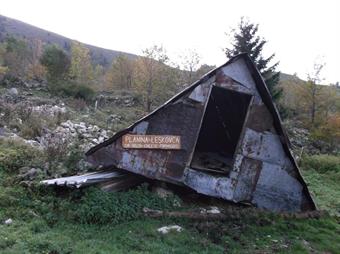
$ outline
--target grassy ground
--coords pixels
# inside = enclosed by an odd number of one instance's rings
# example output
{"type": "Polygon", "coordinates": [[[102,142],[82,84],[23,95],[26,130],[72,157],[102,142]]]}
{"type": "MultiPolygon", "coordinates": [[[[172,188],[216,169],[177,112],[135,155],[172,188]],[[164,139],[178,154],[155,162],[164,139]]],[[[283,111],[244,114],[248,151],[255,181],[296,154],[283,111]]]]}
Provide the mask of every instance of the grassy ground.
{"type": "MultiPolygon", "coordinates": [[[[176,199],[166,200],[161,200],[144,188],[117,194],[101,194],[95,189],[90,190],[81,196],[77,193],[59,196],[53,192],[48,192],[44,189],[33,187],[29,188],[21,186],[16,179],[16,173],[0,167],[0,222],[10,218],[14,221],[11,225],[0,224],[0,253],[157,253],[340,253],[340,221],[338,216],[340,199],[338,162],[336,158],[333,164],[323,168],[319,165],[326,165],[318,158],[308,158],[303,165],[304,169],[303,173],[320,208],[327,210],[332,215],[324,215],[320,218],[309,219],[283,218],[278,215],[262,212],[252,208],[233,208],[229,220],[216,222],[202,222],[179,219],[151,219],[143,217],[140,210],[145,206],[153,208],[176,209],[174,205],[176,199]],[[185,230],[164,235],[157,232],[158,227],[175,224],[182,226],[185,230]]],[[[331,160],[326,158],[327,163],[331,160]]]]}

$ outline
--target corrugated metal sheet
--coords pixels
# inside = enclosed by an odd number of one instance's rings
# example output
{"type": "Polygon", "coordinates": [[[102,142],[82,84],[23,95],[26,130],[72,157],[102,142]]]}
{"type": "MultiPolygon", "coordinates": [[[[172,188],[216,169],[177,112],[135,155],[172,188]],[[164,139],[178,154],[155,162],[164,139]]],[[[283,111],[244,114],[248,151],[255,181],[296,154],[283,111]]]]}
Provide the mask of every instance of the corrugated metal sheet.
{"type": "Polygon", "coordinates": [[[41,181],[42,184],[47,185],[63,186],[72,187],[78,188],[87,186],[112,180],[114,178],[122,178],[128,175],[122,171],[118,171],[114,170],[116,171],[104,171],[92,172],[87,174],[67,177],[58,178],[41,181]]]}

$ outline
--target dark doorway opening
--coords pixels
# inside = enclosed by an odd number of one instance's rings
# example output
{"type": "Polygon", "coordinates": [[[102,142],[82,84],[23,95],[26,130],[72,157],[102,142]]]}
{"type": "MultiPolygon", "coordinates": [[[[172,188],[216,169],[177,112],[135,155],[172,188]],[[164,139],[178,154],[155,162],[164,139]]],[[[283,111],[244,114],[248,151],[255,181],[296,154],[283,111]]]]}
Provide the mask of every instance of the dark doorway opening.
{"type": "Polygon", "coordinates": [[[192,168],[200,170],[229,173],[232,165],[234,155],[247,113],[252,96],[247,94],[219,87],[213,86],[210,95],[197,141],[191,165],[192,168]]]}

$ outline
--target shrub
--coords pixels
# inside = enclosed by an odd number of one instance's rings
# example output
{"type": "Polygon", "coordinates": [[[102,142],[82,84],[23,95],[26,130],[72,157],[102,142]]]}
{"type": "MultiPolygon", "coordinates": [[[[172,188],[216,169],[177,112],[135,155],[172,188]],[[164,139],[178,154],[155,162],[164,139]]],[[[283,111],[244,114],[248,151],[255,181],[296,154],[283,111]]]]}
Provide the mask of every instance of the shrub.
{"type": "Polygon", "coordinates": [[[46,67],[49,81],[55,81],[64,79],[68,71],[70,63],[70,60],[67,54],[61,49],[54,45],[50,45],[45,48],[40,60],[41,64],[46,67]]]}
{"type": "Polygon", "coordinates": [[[77,207],[74,219],[82,223],[91,224],[104,224],[111,223],[115,224],[135,219],[142,216],[142,208],[147,207],[153,209],[166,209],[173,208],[176,201],[176,197],[170,197],[166,199],[162,199],[155,194],[148,191],[146,184],[129,191],[110,193],[112,192],[104,192],[96,188],[91,188],[87,190],[82,198],[80,203],[77,207]]]}
{"type": "Polygon", "coordinates": [[[340,156],[326,155],[314,155],[312,156],[307,156],[303,158],[302,162],[302,166],[305,170],[312,169],[320,173],[326,173],[330,171],[340,172],[340,156]]]}
{"type": "Polygon", "coordinates": [[[331,116],[322,123],[318,128],[314,128],[311,132],[311,139],[314,140],[320,140],[327,143],[330,147],[329,151],[332,151],[339,152],[340,146],[340,113],[331,116]]]}
{"type": "Polygon", "coordinates": [[[35,166],[40,165],[43,157],[42,152],[30,146],[25,144],[18,141],[4,140],[0,140],[0,168],[8,172],[14,172],[16,173],[18,169],[24,166],[35,166]]]}
{"type": "Polygon", "coordinates": [[[37,137],[41,136],[43,128],[43,121],[37,117],[32,115],[32,116],[21,124],[20,129],[20,133],[22,137],[29,139],[33,139],[37,137]]]}
{"type": "Polygon", "coordinates": [[[47,160],[49,166],[49,170],[51,170],[55,167],[66,158],[68,152],[68,148],[70,144],[70,140],[65,138],[61,135],[57,136],[52,135],[52,136],[45,137],[45,148],[46,162],[47,160]]]}
{"type": "Polygon", "coordinates": [[[69,83],[65,84],[61,84],[55,87],[53,91],[55,93],[62,96],[72,97],[78,99],[82,99],[86,101],[91,101],[93,98],[95,94],[95,93],[93,89],[86,85],[81,85],[73,83],[69,83]]]}
{"type": "Polygon", "coordinates": [[[67,105],[72,108],[78,111],[83,111],[87,109],[88,108],[87,105],[86,101],[84,99],[74,98],[69,98],[71,99],[67,100],[67,105]]]}
{"type": "Polygon", "coordinates": [[[64,164],[68,170],[69,173],[76,173],[77,165],[78,163],[83,157],[84,152],[83,151],[80,146],[78,142],[75,142],[75,143],[71,145],[68,147],[69,153],[68,153],[66,158],[65,159],[64,164]]]}

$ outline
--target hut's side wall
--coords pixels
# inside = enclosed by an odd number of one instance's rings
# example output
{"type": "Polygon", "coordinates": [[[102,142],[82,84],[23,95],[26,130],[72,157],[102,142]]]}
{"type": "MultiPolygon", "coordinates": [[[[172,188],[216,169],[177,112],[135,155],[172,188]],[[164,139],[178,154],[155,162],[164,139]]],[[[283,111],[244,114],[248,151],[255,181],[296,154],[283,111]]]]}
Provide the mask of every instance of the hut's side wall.
{"type": "Polygon", "coordinates": [[[169,104],[161,110],[157,111],[147,119],[137,124],[129,133],[134,134],[171,135],[176,135],[181,136],[181,150],[163,150],[131,149],[124,149],[122,146],[122,138],[120,137],[113,143],[100,149],[89,156],[90,161],[98,165],[109,166],[113,165],[120,168],[155,179],[168,181],[181,184],[183,176],[183,172],[190,157],[198,134],[201,120],[213,79],[210,79],[196,87],[193,91],[184,95],[177,100],[169,104]]]}

